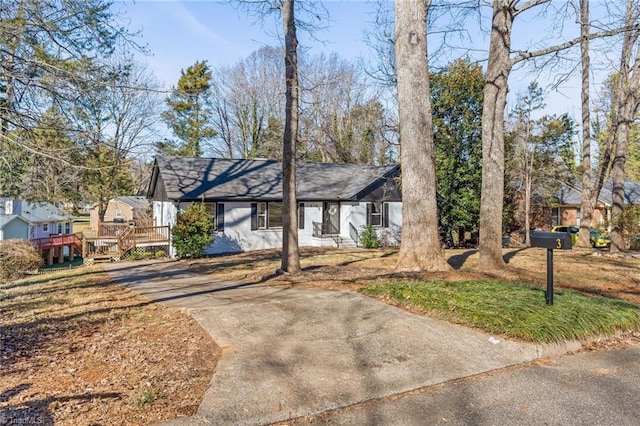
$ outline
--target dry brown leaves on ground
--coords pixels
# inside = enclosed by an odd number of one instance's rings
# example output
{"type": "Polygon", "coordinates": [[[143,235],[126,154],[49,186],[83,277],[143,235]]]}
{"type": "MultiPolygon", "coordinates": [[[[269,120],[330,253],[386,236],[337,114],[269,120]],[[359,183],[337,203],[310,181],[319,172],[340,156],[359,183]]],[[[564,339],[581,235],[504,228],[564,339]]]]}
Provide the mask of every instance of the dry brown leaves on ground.
{"type": "MultiPolygon", "coordinates": [[[[279,250],[262,250],[233,255],[212,257],[184,263],[184,267],[214,275],[219,279],[228,279],[234,281],[263,282],[274,285],[287,285],[299,287],[311,287],[352,291],[379,281],[418,280],[441,280],[450,281],[496,279],[546,286],[546,249],[504,249],[503,254],[508,267],[501,271],[483,272],[477,270],[478,249],[452,249],[442,251],[453,270],[445,272],[397,273],[393,269],[397,261],[397,249],[385,249],[367,250],[361,248],[345,249],[304,247],[300,249],[302,274],[275,274],[276,270],[280,267],[281,255],[279,250]]],[[[589,293],[640,303],[640,255],[635,252],[633,257],[610,257],[607,251],[586,249],[555,250],[554,272],[556,287],[570,288],[589,293]]]]}
{"type": "Polygon", "coordinates": [[[113,425],[141,425],[193,414],[208,386],[221,351],[204,330],[186,313],[154,304],[128,290],[110,283],[98,266],[40,276],[0,286],[0,377],[0,424],[113,425]]]}

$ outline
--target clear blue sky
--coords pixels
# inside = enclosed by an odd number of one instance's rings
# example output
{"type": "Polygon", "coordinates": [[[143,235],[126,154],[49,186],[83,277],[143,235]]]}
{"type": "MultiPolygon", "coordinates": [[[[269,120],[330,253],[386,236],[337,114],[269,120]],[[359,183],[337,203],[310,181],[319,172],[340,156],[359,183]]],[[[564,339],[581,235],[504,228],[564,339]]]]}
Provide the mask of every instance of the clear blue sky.
{"type": "MultiPolygon", "coordinates": [[[[206,59],[211,66],[234,64],[265,45],[280,45],[282,30],[276,15],[266,17],[262,22],[231,5],[212,1],[139,0],[135,3],[125,2],[117,4],[114,9],[122,11],[131,31],[141,30],[143,44],[147,44],[152,55],[146,58],[150,68],[165,86],[175,85],[180,76],[180,72],[197,61],[206,59]]],[[[355,60],[361,54],[369,54],[363,40],[364,27],[371,27],[377,5],[373,2],[336,0],[324,2],[331,18],[328,29],[319,31],[315,35],[319,41],[311,40],[304,32],[299,32],[300,45],[313,51],[337,52],[342,58],[355,60]]]]}
{"type": "MultiPolygon", "coordinates": [[[[233,64],[265,45],[281,45],[282,28],[277,14],[267,17],[262,22],[229,4],[206,0],[179,1],[175,0],[138,0],[134,3],[126,1],[114,4],[115,11],[121,11],[131,31],[142,31],[141,43],[147,45],[151,55],[144,59],[166,89],[176,84],[180,76],[180,71],[200,60],[207,60],[212,67],[233,64]]],[[[312,40],[303,32],[298,33],[301,47],[311,49],[311,53],[336,51],[343,58],[355,61],[359,57],[370,57],[372,53],[363,40],[365,30],[373,30],[377,2],[361,0],[330,0],[323,2],[330,15],[328,29],[315,33],[317,40],[312,40]]],[[[579,78],[574,78],[555,93],[547,93],[547,112],[560,114],[566,112],[579,119],[579,78]]],[[[514,33],[514,46],[527,47],[527,42],[519,39],[524,38],[539,39],[551,21],[524,17],[514,33]]],[[[526,86],[537,76],[516,70],[510,78],[510,99],[515,99],[516,93],[525,91],[526,86]]],[[[479,37],[470,43],[477,44],[478,49],[487,50],[489,40],[485,37],[479,37]]],[[[547,84],[552,78],[542,74],[539,78],[541,86],[547,84]]]]}

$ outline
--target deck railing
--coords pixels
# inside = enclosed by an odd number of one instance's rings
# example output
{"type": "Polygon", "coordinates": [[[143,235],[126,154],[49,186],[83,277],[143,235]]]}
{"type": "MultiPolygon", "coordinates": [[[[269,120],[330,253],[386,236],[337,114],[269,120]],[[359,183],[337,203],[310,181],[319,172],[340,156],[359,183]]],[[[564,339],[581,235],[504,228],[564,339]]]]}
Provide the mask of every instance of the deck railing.
{"type": "Polygon", "coordinates": [[[99,223],[97,235],[99,237],[107,238],[110,237],[114,238],[118,238],[121,233],[130,228],[130,225],[125,223],[99,223]]]}
{"type": "Polygon", "coordinates": [[[117,227],[110,224],[101,231],[116,235],[99,235],[96,238],[88,237],[83,238],[83,257],[122,257],[126,252],[139,245],[156,243],[161,244],[168,244],[170,236],[170,226],[151,226],[139,227],[126,225],[117,227]]]}
{"type": "Polygon", "coordinates": [[[82,258],[101,257],[120,257],[120,251],[118,247],[118,241],[111,238],[84,238],[83,243],[82,258]]]}
{"type": "Polygon", "coordinates": [[[138,243],[146,243],[160,241],[168,241],[170,236],[170,226],[137,226],[133,228],[133,236],[137,244],[138,243]]]}
{"type": "Polygon", "coordinates": [[[51,235],[47,237],[35,239],[30,240],[31,244],[38,250],[44,250],[49,249],[53,247],[70,246],[81,246],[81,241],[76,234],[60,234],[58,235],[51,235]]]}
{"type": "Polygon", "coordinates": [[[337,247],[339,247],[341,243],[342,239],[339,234],[339,231],[332,223],[328,222],[323,223],[321,222],[312,222],[313,229],[312,236],[316,238],[331,238],[335,242],[337,247]]]}
{"type": "Polygon", "coordinates": [[[356,227],[350,221],[349,223],[350,235],[351,239],[355,242],[356,246],[359,246],[360,240],[359,233],[356,227]]]}

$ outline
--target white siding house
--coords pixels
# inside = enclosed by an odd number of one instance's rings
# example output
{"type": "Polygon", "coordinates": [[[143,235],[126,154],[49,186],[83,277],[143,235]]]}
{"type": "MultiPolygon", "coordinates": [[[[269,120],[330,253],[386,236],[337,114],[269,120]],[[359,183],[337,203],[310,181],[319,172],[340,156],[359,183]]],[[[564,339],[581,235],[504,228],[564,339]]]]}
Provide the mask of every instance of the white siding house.
{"type": "MultiPolygon", "coordinates": [[[[218,228],[212,245],[207,248],[207,254],[216,254],[282,247],[282,214],[281,163],[274,161],[171,157],[158,157],[155,162],[148,195],[153,201],[153,216],[157,225],[174,225],[178,211],[195,202],[204,202],[214,217],[218,228]]],[[[366,225],[371,225],[376,230],[381,241],[387,245],[399,245],[402,216],[402,206],[398,180],[399,166],[379,167],[347,164],[302,163],[297,167],[298,233],[299,246],[355,246],[359,244],[359,234],[366,225]]]]}

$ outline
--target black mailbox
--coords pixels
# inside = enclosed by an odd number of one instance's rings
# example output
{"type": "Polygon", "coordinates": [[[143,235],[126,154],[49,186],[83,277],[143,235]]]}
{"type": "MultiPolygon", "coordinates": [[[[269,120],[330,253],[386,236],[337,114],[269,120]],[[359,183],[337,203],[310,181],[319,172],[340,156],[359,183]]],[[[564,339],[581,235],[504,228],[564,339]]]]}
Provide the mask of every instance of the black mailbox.
{"type": "Polygon", "coordinates": [[[535,247],[551,249],[572,249],[572,239],[570,233],[554,232],[532,231],[530,235],[531,246],[535,247]]]}
{"type": "Polygon", "coordinates": [[[546,301],[548,305],[553,305],[553,249],[563,249],[567,250],[572,248],[572,241],[570,233],[566,233],[535,231],[530,232],[530,237],[531,247],[547,248],[547,288],[545,294],[546,301]]]}

